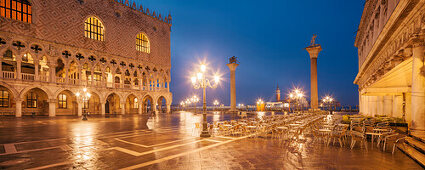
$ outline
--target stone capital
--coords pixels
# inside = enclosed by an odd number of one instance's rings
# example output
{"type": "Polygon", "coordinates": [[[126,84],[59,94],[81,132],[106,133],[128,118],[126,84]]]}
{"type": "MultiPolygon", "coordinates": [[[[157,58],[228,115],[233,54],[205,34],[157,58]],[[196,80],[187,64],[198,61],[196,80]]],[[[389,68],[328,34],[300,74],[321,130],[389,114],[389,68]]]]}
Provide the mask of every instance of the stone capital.
{"type": "Polygon", "coordinates": [[[227,64],[227,65],[231,71],[235,71],[239,64],[234,63],[231,63],[227,64]]]}
{"type": "Polygon", "coordinates": [[[314,46],[310,46],[305,48],[309,54],[311,59],[316,59],[318,58],[318,54],[320,53],[322,49],[320,45],[316,45],[314,46]]]}
{"type": "Polygon", "coordinates": [[[411,44],[413,48],[418,47],[425,47],[425,40],[424,42],[425,35],[421,34],[415,34],[410,40],[410,44],[411,44]]]}

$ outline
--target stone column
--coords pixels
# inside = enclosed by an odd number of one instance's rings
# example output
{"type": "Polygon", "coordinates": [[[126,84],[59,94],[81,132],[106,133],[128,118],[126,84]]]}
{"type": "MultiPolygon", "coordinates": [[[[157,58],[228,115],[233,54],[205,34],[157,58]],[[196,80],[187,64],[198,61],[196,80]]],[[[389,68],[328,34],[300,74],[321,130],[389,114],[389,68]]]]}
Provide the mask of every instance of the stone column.
{"type": "Polygon", "coordinates": [[[153,100],[151,104],[152,106],[152,108],[155,114],[159,113],[158,112],[157,107],[157,101],[153,100]]]}
{"type": "Polygon", "coordinates": [[[393,98],[393,117],[396,117],[401,118],[402,116],[402,111],[403,113],[402,108],[403,106],[402,95],[398,94],[399,95],[394,95],[393,98]]]}
{"type": "Polygon", "coordinates": [[[171,105],[169,104],[166,105],[166,109],[167,111],[165,112],[170,113],[171,113],[171,105]]]}
{"type": "Polygon", "coordinates": [[[363,97],[360,91],[359,92],[359,112],[360,114],[364,114],[363,106],[364,106],[362,102],[364,101],[363,97]]]}
{"type": "Polygon", "coordinates": [[[392,111],[393,109],[393,96],[384,96],[384,114],[389,117],[392,117],[393,115],[392,111]]]}
{"type": "Polygon", "coordinates": [[[49,110],[49,117],[55,117],[56,115],[56,100],[54,99],[50,99],[48,100],[49,110]]]}
{"type": "Polygon", "coordinates": [[[82,111],[83,103],[79,101],[77,103],[77,114],[78,116],[82,116],[82,111]]]}
{"type": "Polygon", "coordinates": [[[55,83],[56,81],[56,67],[55,69],[56,65],[53,63],[52,62],[49,66],[50,75],[51,79],[50,82],[51,82],[55,83]]]}
{"type": "Polygon", "coordinates": [[[138,109],[138,113],[140,116],[143,112],[143,103],[141,99],[139,98],[138,97],[139,101],[138,99],[139,106],[138,109]]]}
{"type": "Polygon", "coordinates": [[[2,58],[0,58],[0,78],[4,77],[3,76],[2,67],[2,58]]]}
{"type": "Polygon", "coordinates": [[[106,102],[102,102],[104,103],[100,103],[101,107],[101,115],[105,115],[105,106],[106,102]]]}
{"type": "Polygon", "coordinates": [[[415,43],[413,48],[412,75],[412,84],[411,91],[412,89],[411,98],[411,111],[412,115],[411,130],[418,130],[422,131],[425,130],[425,80],[424,73],[422,73],[424,58],[425,43],[421,42],[415,43]]]}
{"type": "Polygon", "coordinates": [[[226,65],[229,67],[230,71],[230,85],[231,83],[230,91],[231,99],[230,108],[230,112],[237,112],[236,105],[236,95],[235,78],[235,71],[239,64],[235,63],[230,63],[226,65]]]}
{"type": "Polygon", "coordinates": [[[366,116],[369,114],[368,103],[369,101],[368,98],[369,100],[368,96],[364,95],[362,95],[363,99],[362,105],[363,104],[362,108],[363,110],[362,114],[366,116]]]}
{"type": "Polygon", "coordinates": [[[16,61],[17,65],[17,69],[16,67],[17,73],[15,78],[18,79],[22,79],[21,72],[21,60],[19,56],[16,61]]]}
{"type": "Polygon", "coordinates": [[[384,97],[382,96],[377,96],[377,115],[382,115],[386,114],[384,112],[384,97]]]}
{"type": "Polygon", "coordinates": [[[64,66],[65,68],[64,67],[65,71],[65,84],[68,84],[69,82],[69,71],[66,65],[64,66]]]}
{"type": "Polygon", "coordinates": [[[22,117],[22,101],[23,103],[22,99],[15,99],[16,111],[16,115],[14,116],[18,117],[22,117]]]}
{"type": "Polygon", "coordinates": [[[371,96],[371,107],[370,105],[371,109],[371,115],[369,116],[375,117],[373,116],[377,115],[378,107],[378,97],[376,96],[371,96]]]}
{"type": "Polygon", "coordinates": [[[40,81],[39,74],[39,61],[38,60],[34,60],[35,75],[34,79],[37,81],[40,81]]]}
{"type": "Polygon", "coordinates": [[[310,56],[311,64],[311,104],[311,108],[314,112],[314,110],[318,110],[318,91],[317,72],[317,60],[319,52],[322,50],[321,46],[318,44],[312,44],[312,45],[306,48],[310,56]]]}
{"type": "Polygon", "coordinates": [[[121,114],[124,115],[125,115],[125,109],[126,99],[120,101],[121,110],[121,114]]]}

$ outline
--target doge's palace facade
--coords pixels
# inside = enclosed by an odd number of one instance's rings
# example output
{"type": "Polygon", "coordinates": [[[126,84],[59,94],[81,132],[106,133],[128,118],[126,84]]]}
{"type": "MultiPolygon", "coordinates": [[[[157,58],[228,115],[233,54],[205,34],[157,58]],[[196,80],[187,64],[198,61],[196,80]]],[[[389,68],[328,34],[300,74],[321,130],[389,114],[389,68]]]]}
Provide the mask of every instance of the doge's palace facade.
{"type": "Polygon", "coordinates": [[[425,45],[425,1],[421,0],[368,0],[366,2],[356,38],[355,45],[358,49],[359,63],[359,71],[355,79],[354,83],[359,86],[359,94],[360,112],[365,115],[371,116],[380,115],[403,118],[408,122],[411,130],[425,130],[425,67],[424,63],[425,45]]]}
{"type": "Polygon", "coordinates": [[[61,115],[81,115],[84,108],[90,114],[141,114],[149,112],[169,112],[173,94],[169,90],[171,62],[170,46],[171,15],[164,17],[146,8],[120,0],[0,0],[0,115],[14,115],[18,117],[31,114],[52,116],[61,115]],[[91,95],[88,101],[81,100],[78,95],[85,87],[91,95]]]}

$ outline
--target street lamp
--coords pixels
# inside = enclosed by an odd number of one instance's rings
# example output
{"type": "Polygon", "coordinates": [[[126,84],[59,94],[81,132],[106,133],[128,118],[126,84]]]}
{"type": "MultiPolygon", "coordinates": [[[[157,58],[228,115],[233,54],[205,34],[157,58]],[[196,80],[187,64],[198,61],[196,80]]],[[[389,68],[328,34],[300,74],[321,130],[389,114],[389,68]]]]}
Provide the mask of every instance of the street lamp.
{"type": "Polygon", "coordinates": [[[185,103],[182,101],[180,103],[181,109],[182,111],[185,103]]]}
{"type": "Polygon", "coordinates": [[[329,96],[324,96],[326,97],[322,98],[322,100],[327,106],[330,113],[331,111],[330,106],[334,99],[333,98],[329,96]]]}
{"type": "Polygon", "coordinates": [[[217,76],[214,76],[214,81],[213,79],[214,84],[211,84],[211,81],[206,78],[204,74],[205,74],[207,67],[206,69],[206,65],[202,64],[200,67],[200,72],[197,73],[195,78],[195,76],[194,75],[191,79],[193,87],[196,89],[202,88],[203,90],[203,129],[201,134],[200,137],[210,137],[210,135],[208,131],[206,116],[206,88],[208,87],[213,88],[213,89],[217,87],[220,80],[221,79],[217,76]]]}
{"type": "Polygon", "coordinates": [[[258,99],[257,102],[257,111],[264,111],[264,101],[262,99],[258,99]]]}
{"type": "Polygon", "coordinates": [[[87,88],[83,88],[83,91],[82,92],[78,92],[76,93],[77,99],[78,99],[82,100],[83,106],[83,116],[82,120],[88,120],[87,118],[87,114],[86,110],[88,106],[87,104],[86,106],[86,101],[88,105],[88,100],[90,99],[91,95],[87,90],[87,88]]]}
{"type": "Polygon", "coordinates": [[[196,105],[198,101],[199,103],[199,99],[195,94],[190,100],[194,105],[195,109],[194,113],[195,112],[196,115],[196,108],[197,110],[196,105]]]}
{"type": "Polygon", "coordinates": [[[214,107],[215,105],[216,110],[219,110],[217,108],[219,104],[220,104],[218,100],[215,100],[213,103],[214,107]]]}
{"type": "MultiPolygon", "coordinates": [[[[300,101],[304,96],[303,92],[302,91],[298,89],[294,89],[289,95],[290,100],[291,99],[294,99],[298,107],[300,107],[300,101]]],[[[301,110],[300,108],[299,110],[301,110]]]]}

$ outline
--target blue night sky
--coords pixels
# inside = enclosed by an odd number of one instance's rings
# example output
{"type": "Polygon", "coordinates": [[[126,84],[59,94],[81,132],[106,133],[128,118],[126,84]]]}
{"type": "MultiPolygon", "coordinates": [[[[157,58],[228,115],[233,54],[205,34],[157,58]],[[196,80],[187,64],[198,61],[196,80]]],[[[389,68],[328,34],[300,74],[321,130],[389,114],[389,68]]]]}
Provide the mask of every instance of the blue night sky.
{"type": "Polygon", "coordinates": [[[303,49],[309,45],[312,34],[318,34],[317,41],[323,49],[318,58],[318,76],[319,98],[327,94],[332,95],[344,105],[358,105],[358,94],[357,87],[353,82],[358,70],[357,50],[354,46],[354,40],[363,9],[363,1],[320,0],[304,0],[300,1],[276,0],[253,1],[249,0],[216,0],[212,1],[196,0],[139,0],[143,6],[160,13],[164,16],[171,12],[173,19],[171,38],[172,81],[170,87],[173,94],[173,104],[178,104],[187,97],[195,94],[201,97],[201,90],[194,90],[191,86],[189,77],[196,64],[203,60],[207,61],[212,71],[220,71],[224,77],[218,89],[207,89],[207,103],[212,106],[212,102],[215,98],[229,106],[230,98],[230,74],[226,64],[229,57],[234,56],[238,57],[240,64],[236,72],[237,103],[253,104],[258,97],[270,102],[275,100],[274,91],[278,82],[284,97],[292,87],[302,87],[308,96],[310,89],[310,61],[308,53],[303,49]]]}

